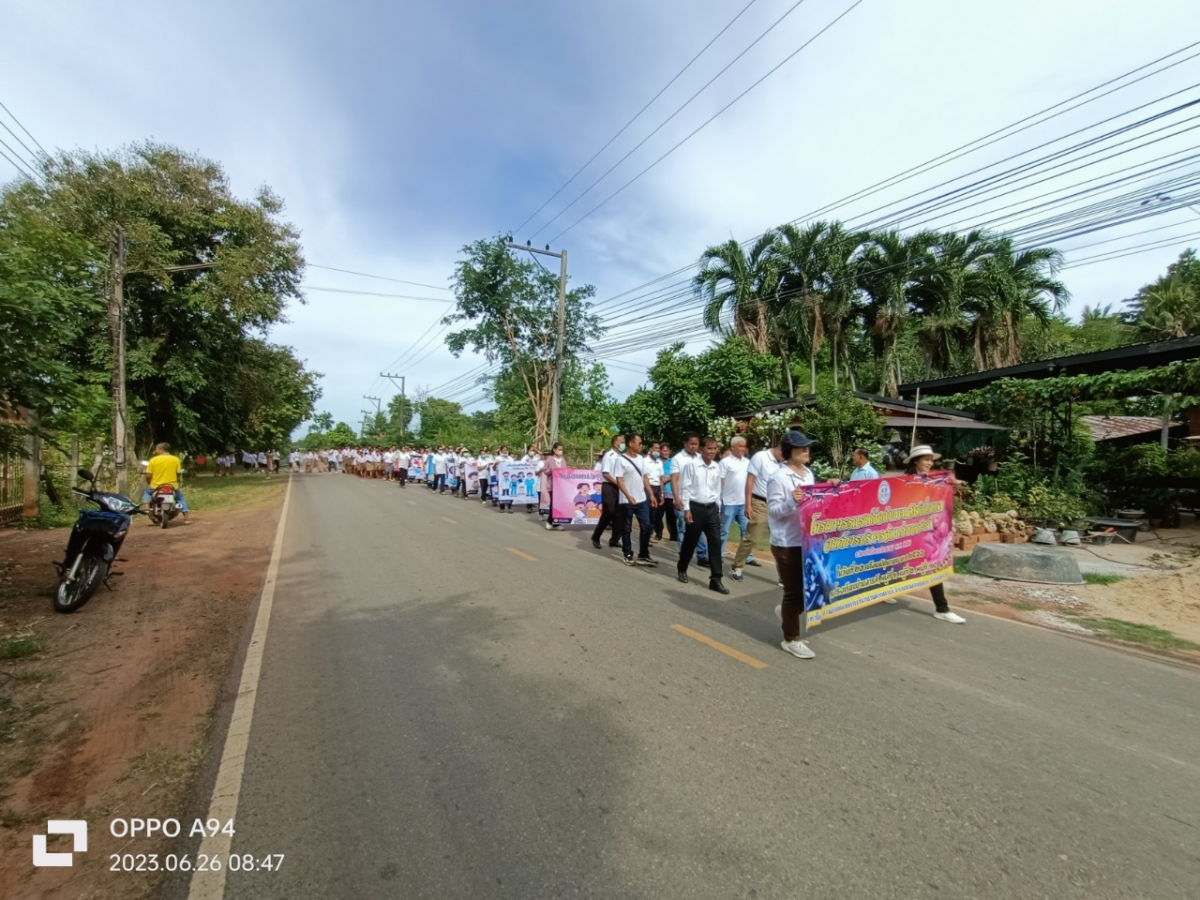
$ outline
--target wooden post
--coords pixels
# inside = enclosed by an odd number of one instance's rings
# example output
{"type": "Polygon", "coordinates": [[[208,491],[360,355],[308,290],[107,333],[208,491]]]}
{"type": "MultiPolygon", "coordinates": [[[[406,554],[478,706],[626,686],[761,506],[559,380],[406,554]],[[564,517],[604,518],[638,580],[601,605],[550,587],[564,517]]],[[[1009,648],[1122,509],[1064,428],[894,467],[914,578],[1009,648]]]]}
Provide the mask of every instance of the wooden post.
{"type": "Polygon", "coordinates": [[[78,481],[78,477],[77,472],[79,468],[80,456],[79,438],[78,434],[72,434],[70,442],[70,463],[69,484],[71,488],[77,487],[78,481]]]}
{"type": "MultiPolygon", "coordinates": [[[[36,518],[39,512],[40,473],[41,465],[40,439],[35,432],[25,438],[26,457],[24,461],[23,496],[24,501],[23,514],[24,518],[29,519],[36,518]]],[[[36,430],[36,419],[31,413],[29,422],[36,430]]]]}

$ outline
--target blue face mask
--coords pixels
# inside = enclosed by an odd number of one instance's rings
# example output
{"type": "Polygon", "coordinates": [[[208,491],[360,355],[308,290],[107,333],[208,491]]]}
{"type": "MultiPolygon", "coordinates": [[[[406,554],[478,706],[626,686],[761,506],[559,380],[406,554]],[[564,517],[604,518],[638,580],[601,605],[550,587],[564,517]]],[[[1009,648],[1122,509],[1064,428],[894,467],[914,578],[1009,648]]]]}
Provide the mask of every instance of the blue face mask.
{"type": "Polygon", "coordinates": [[[619,445],[619,452],[623,453],[626,452],[627,446],[624,442],[619,445]]]}
{"type": "Polygon", "coordinates": [[[653,458],[657,460],[661,458],[661,453],[657,452],[653,452],[653,458]]]}

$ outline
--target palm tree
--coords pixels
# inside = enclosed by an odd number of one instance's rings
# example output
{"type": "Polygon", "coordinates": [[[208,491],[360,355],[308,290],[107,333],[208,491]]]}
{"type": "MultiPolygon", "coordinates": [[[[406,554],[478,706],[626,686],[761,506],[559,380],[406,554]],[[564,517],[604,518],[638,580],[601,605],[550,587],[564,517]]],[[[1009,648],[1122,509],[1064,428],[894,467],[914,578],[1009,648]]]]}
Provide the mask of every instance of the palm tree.
{"type": "Polygon", "coordinates": [[[816,286],[822,279],[822,261],[819,255],[821,240],[828,226],[827,222],[816,222],[802,229],[791,223],[780,226],[774,233],[774,243],[771,251],[779,277],[778,289],[771,305],[781,336],[781,344],[786,344],[791,336],[800,336],[810,359],[810,391],[816,391],[816,359],[824,342],[825,330],[821,294],[816,286]]]}
{"type": "Polygon", "coordinates": [[[721,321],[722,316],[727,310],[732,316],[732,332],[747,339],[752,348],[759,352],[768,352],[771,348],[771,332],[766,295],[774,293],[777,277],[770,251],[774,237],[768,233],[759,237],[747,254],[736,240],[708,247],[701,256],[701,270],[693,280],[693,289],[696,295],[705,301],[704,324],[715,333],[728,333],[721,321]]]}
{"type": "MultiPolygon", "coordinates": [[[[824,232],[818,245],[817,254],[822,274],[817,286],[821,297],[821,313],[831,344],[834,387],[839,383],[839,357],[846,355],[848,329],[859,292],[858,277],[861,270],[858,251],[870,236],[869,232],[848,230],[841,222],[832,222],[824,232]]],[[[847,371],[850,371],[847,358],[847,371]]]]}
{"type": "Polygon", "coordinates": [[[1019,325],[1024,318],[1031,318],[1043,329],[1049,326],[1052,312],[1059,312],[1070,295],[1064,284],[1053,277],[1062,264],[1062,254],[1050,248],[1015,249],[1011,238],[991,239],[988,253],[977,262],[975,284],[978,289],[965,298],[965,310],[971,318],[970,328],[976,370],[1014,365],[1020,362],[1019,325]]]}
{"type": "Polygon", "coordinates": [[[862,252],[859,286],[867,298],[863,308],[863,320],[881,364],[880,388],[887,396],[898,397],[898,385],[903,379],[899,361],[898,343],[913,308],[913,293],[923,267],[928,262],[928,250],[938,241],[938,235],[930,230],[907,236],[894,231],[872,234],[862,252]]]}
{"type": "Polygon", "coordinates": [[[968,304],[984,290],[978,271],[979,263],[991,253],[992,243],[981,231],[972,231],[965,235],[949,232],[939,234],[935,242],[925,250],[912,292],[915,307],[919,313],[917,329],[918,344],[926,362],[927,375],[952,372],[960,365],[960,348],[970,337],[969,321],[966,316],[968,304]]]}
{"type": "Polygon", "coordinates": [[[1192,286],[1178,274],[1174,274],[1168,280],[1143,289],[1130,303],[1138,335],[1144,340],[1167,340],[1185,337],[1200,331],[1200,297],[1192,286]]]}

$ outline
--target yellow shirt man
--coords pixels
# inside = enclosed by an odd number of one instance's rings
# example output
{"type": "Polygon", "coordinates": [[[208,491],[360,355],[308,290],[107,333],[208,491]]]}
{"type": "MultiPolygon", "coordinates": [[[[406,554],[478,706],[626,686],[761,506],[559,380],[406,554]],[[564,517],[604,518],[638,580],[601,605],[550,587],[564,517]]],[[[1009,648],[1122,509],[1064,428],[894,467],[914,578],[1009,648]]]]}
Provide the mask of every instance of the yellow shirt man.
{"type": "Polygon", "coordinates": [[[154,456],[148,461],[146,474],[149,480],[150,488],[154,490],[163,485],[169,485],[178,489],[180,485],[182,464],[180,459],[172,454],[164,452],[154,456]]]}

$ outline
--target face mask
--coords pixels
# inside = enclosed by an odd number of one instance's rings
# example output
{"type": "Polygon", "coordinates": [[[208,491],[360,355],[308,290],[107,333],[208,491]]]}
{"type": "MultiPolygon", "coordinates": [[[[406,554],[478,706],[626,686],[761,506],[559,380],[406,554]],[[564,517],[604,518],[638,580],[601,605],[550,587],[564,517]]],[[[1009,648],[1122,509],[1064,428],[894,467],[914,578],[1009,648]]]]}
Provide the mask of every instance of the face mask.
{"type": "Polygon", "coordinates": [[[626,452],[627,446],[624,442],[619,445],[619,452],[623,453],[626,452]]]}
{"type": "Polygon", "coordinates": [[[557,448],[554,452],[554,456],[560,459],[563,455],[563,450],[557,448]]]}
{"type": "Polygon", "coordinates": [[[661,453],[657,452],[653,452],[653,457],[656,461],[657,460],[661,458],[661,453]]]}

